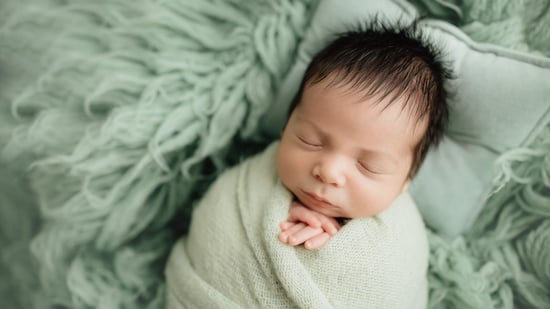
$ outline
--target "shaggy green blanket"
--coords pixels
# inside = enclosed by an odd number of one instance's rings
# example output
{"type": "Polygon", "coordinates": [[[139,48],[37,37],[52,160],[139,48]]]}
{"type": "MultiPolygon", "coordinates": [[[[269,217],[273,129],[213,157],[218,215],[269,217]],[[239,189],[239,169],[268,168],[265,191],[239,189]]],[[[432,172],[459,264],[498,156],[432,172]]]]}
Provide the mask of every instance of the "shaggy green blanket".
{"type": "MultiPolygon", "coordinates": [[[[169,250],[178,237],[186,232],[191,208],[217,174],[270,143],[257,134],[258,123],[295,58],[295,52],[315,8],[317,0],[135,0],[3,0],[0,6],[0,275],[0,302],[7,308],[161,308],[164,303],[164,267],[169,250]]],[[[430,308],[549,308],[550,299],[550,123],[530,146],[508,152],[497,162],[495,182],[504,185],[486,204],[472,231],[453,241],[430,232],[431,253],[429,274],[430,308]]],[[[426,14],[455,23],[474,39],[550,57],[550,9],[547,1],[415,0],[415,5],[426,14]]]]}

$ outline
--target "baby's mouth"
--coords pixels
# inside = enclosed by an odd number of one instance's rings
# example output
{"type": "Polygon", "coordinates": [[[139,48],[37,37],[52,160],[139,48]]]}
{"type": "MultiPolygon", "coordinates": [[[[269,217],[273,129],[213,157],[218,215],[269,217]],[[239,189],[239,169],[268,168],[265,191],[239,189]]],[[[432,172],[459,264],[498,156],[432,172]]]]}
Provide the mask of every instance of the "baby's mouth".
{"type": "Polygon", "coordinates": [[[302,190],[302,191],[309,203],[306,204],[312,204],[315,206],[323,208],[336,208],[336,206],[329,201],[318,196],[318,195],[302,190]]]}

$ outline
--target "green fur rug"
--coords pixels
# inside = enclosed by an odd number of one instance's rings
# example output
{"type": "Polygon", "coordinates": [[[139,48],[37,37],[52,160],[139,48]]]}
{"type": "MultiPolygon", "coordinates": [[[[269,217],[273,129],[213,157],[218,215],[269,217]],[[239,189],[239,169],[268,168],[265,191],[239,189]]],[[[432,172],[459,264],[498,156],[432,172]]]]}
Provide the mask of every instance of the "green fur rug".
{"type": "MultiPolygon", "coordinates": [[[[171,244],[186,231],[191,208],[217,174],[270,143],[256,134],[260,116],[265,112],[295,56],[295,52],[317,2],[292,0],[166,0],[162,1],[4,0],[0,5],[0,287],[0,303],[7,308],[162,308],[164,300],[163,268],[171,244]]],[[[528,148],[511,150],[498,161],[496,181],[506,185],[488,201],[472,232],[452,241],[430,232],[430,308],[550,308],[550,124],[528,148]]],[[[455,23],[475,40],[489,42],[550,57],[550,10],[544,1],[439,1],[417,0],[413,3],[426,14],[455,23]]]]}

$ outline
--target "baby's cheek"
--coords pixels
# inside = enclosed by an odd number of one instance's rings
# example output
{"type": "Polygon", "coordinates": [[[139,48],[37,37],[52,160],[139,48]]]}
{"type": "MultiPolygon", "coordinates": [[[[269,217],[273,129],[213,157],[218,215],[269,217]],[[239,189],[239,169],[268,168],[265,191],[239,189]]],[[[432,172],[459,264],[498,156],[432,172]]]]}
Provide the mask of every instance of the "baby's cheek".
{"type": "Polygon", "coordinates": [[[290,154],[289,148],[282,144],[279,149],[277,156],[277,171],[282,182],[286,186],[288,186],[290,181],[291,181],[292,171],[294,164],[292,157],[290,154]]]}
{"type": "Polygon", "coordinates": [[[350,203],[354,205],[353,212],[350,217],[363,217],[372,216],[378,213],[385,203],[385,198],[384,194],[380,188],[373,184],[365,185],[364,184],[361,186],[354,187],[348,196],[350,199],[350,203]]]}

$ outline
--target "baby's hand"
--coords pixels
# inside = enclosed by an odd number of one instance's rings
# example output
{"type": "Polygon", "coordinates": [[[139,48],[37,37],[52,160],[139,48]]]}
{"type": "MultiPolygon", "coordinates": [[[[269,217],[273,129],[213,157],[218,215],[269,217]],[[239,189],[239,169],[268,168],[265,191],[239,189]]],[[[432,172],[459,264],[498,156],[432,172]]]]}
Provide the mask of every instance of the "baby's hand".
{"type": "Polygon", "coordinates": [[[280,223],[281,232],[278,238],[283,242],[293,246],[303,244],[306,249],[313,250],[323,247],[334,234],[340,229],[340,225],[334,218],[323,215],[306,207],[299,202],[293,200],[287,220],[280,223]]]}

